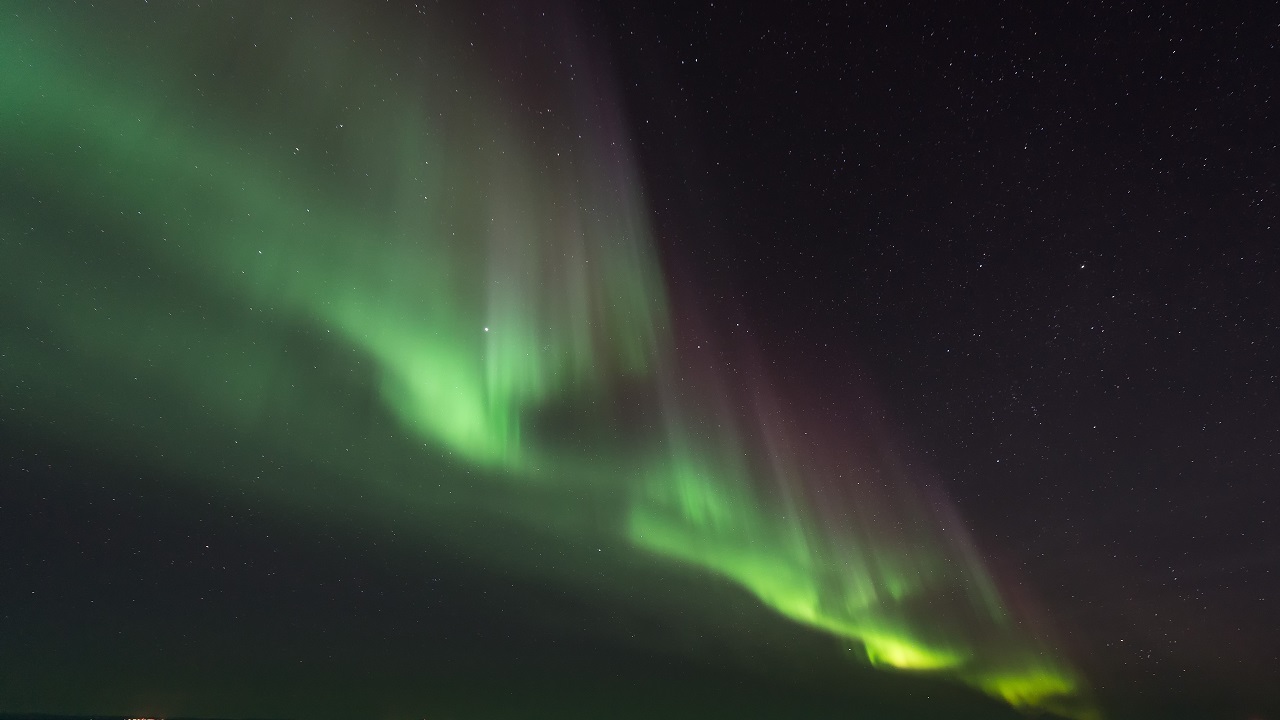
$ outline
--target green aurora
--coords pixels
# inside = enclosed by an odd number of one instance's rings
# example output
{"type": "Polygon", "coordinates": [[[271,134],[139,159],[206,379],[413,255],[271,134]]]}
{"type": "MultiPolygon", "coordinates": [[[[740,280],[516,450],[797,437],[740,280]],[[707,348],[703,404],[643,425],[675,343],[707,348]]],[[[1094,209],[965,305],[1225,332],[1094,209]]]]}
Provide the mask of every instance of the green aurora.
{"type": "MultiPolygon", "coordinates": [[[[430,44],[340,4],[241,3],[138,7],[128,12],[4,3],[0,37],[0,155],[5,163],[0,263],[6,270],[0,371],[14,390],[5,419],[80,436],[107,452],[206,478],[209,491],[268,499],[280,511],[421,517],[424,542],[453,542],[499,558],[505,551],[467,531],[459,517],[490,515],[570,544],[607,543],[732,582],[784,617],[858,646],[876,667],[943,674],[1021,708],[1093,718],[1083,681],[1007,604],[945,502],[932,496],[881,441],[807,428],[759,375],[691,368],[676,340],[677,310],[669,307],[618,102],[589,51],[568,40],[527,62],[512,51],[479,52],[462,30],[428,32],[430,44]],[[249,470],[264,454],[319,469],[309,486],[249,470]]],[[[462,25],[438,10],[429,27],[462,25]]]]}

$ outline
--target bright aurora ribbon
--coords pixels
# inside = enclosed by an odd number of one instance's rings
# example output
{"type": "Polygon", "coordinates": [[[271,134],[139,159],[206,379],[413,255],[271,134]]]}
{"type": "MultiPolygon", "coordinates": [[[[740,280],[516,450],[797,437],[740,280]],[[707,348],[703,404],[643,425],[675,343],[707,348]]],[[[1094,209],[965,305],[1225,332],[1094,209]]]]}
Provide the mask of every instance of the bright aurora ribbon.
{"type": "Polygon", "coordinates": [[[205,7],[161,3],[130,13],[4,4],[0,35],[0,144],[7,186],[0,223],[0,262],[6,270],[0,373],[16,387],[4,412],[22,422],[69,428],[116,452],[191,471],[217,487],[312,510],[407,508],[449,541],[468,543],[449,518],[487,512],[571,542],[607,540],[732,581],[784,617],[857,644],[874,665],[943,673],[1017,706],[1089,717],[1081,678],[1012,613],[949,508],[872,432],[854,438],[811,425],[757,373],[732,373],[692,362],[677,341],[618,104],[591,54],[568,37],[527,59],[506,48],[483,54],[458,32],[433,33],[431,44],[339,4],[244,3],[205,7]],[[325,469],[307,488],[243,470],[261,448],[325,469]],[[399,424],[388,431],[357,396],[368,380],[399,424]],[[473,473],[473,482],[445,484],[432,463],[473,473]]]}

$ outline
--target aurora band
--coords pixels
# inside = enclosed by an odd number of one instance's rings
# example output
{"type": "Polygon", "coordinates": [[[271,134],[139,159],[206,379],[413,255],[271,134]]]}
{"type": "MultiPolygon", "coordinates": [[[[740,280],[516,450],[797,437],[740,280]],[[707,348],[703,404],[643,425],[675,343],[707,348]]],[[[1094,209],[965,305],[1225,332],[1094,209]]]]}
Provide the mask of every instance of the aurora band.
{"type": "Polygon", "coordinates": [[[508,493],[507,517],[569,541],[601,537],[737,585],[783,617],[857,645],[876,667],[945,674],[1019,707],[1092,717],[1082,678],[1010,610],[948,504],[918,479],[881,436],[852,439],[810,428],[763,376],[693,365],[675,337],[685,311],[668,303],[639,179],[614,90],[594,54],[569,32],[530,62],[501,48],[476,52],[473,37],[392,29],[372,15],[338,3],[238,3],[235,13],[165,7],[122,13],[83,7],[44,15],[6,1],[0,35],[0,152],[9,189],[0,222],[0,262],[7,270],[0,374],[18,382],[5,417],[73,431],[124,454],[202,476],[215,491],[253,493],[285,508],[402,507],[434,521],[456,510],[483,512],[508,493]],[[248,475],[250,447],[325,468],[326,484],[306,485],[248,475]],[[350,397],[373,387],[378,406],[397,421],[389,431],[350,397]]]}

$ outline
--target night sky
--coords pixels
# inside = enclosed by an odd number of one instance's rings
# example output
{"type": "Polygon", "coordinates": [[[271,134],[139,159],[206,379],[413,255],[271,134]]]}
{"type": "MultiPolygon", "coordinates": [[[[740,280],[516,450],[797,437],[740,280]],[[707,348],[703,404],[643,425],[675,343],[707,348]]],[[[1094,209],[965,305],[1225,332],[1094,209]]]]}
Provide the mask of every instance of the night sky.
{"type": "Polygon", "coordinates": [[[1280,292],[1280,118],[1275,117],[1280,11],[1125,4],[942,8],[907,3],[509,2],[0,2],[0,627],[0,712],[225,718],[848,718],[1280,718],[1280,292]]]}

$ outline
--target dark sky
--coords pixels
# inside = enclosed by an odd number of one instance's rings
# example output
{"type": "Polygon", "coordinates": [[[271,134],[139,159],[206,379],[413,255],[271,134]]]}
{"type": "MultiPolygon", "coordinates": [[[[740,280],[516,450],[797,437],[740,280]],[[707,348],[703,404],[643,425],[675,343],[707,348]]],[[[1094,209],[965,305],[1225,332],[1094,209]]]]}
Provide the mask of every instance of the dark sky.
{"type": "MultiPolygon", "coordinates": [[[[769,397],[784,425],[812,430],[817,457],[794,462],[807,471],[871,445],[906,460],[923,501],[856,489],[843,496],[913,520],[950,507],[1008,606],[1080,672],[1104,718],[1280,718],[1280,418],[1280,123],[1275,104],[1280,12],[1239,7],[1069,3],[1061,6],[686,2],[365,6],[332,1],[317,11],[219,4],[0,5],[16,24],[0,36],[26,74],[0,84],[0,266],[9,268],[0,303],[0,571],[0,711],[276,717],[1012,718],[1020,715],[949,676],[872,670],[842,658],[845,644],[775,613],[750,581],[720,566],[651,558],[617,528],[631,504],[653,436],[722,437],[710,428],[746,426],[739,396],[769,397]],[[428,380],[475,344],[469,330],[536,317],[552,327],[535,342],[593,349],[589,371],[515,363],[547,384],[510,401],[554,452],[515,460],[447,427],[469,406],[414,416],[395,400],[417,391],[444,407],[428,380]],[[555,233],[639,210],[639,250],[601,243],[586,276],[590,333],[568,320],[580,307],[557,294],[576,271],[555,233]],[[669,302],[672,364],[651,384],[623,379],[627,353],[612,346],[650,307],[630,290],[669,302]],[[512,207],[512,227],[544,223],[542,206],[589,205],[528,252],[473,219],[512,207]],[[416,222],[463,237],[423,251],[381,238],[416,222]],[[241,280],[258,247],[292,260],[241,280]],[[532,290],[504,296],[526,265],[544,274],[532,290]],[[413,340],[421,329],[456,340],[449,353],[413,340]],[[659,281],[628,274],[652,251],[659,281]],[[474,302],[469,290],[497,277],[507,284],[474,302]],[[682,426],[653,407],[675,403],[682,426]],[[418,198],[448,209],[419,216],[418,198]]],[[[953,530],[937,531],[945,560],[969,556],[953,530]]],[[[875,550],[915,540],[854,529],[875,550]]],[[[959,605],[942,593],[924,611],[949,619],[959,605]]],[[[816,536],[839,523],[824,516],[800,527],[816,536]]],[[[767,426],[735,439],[776,439],[767,426]]],[[[742,515],[774,504],[740,501],[742,515]]]]}

